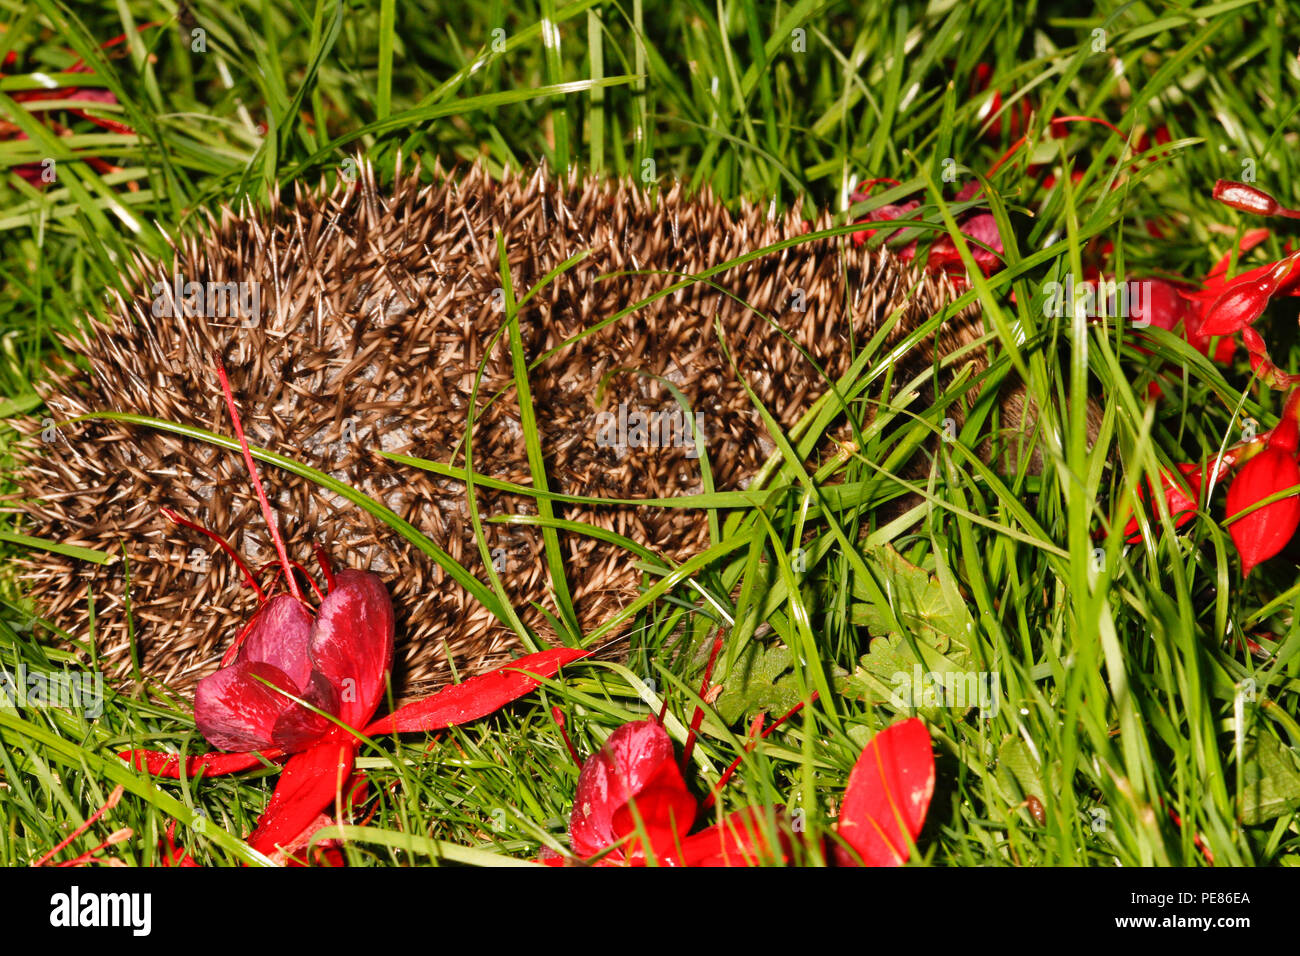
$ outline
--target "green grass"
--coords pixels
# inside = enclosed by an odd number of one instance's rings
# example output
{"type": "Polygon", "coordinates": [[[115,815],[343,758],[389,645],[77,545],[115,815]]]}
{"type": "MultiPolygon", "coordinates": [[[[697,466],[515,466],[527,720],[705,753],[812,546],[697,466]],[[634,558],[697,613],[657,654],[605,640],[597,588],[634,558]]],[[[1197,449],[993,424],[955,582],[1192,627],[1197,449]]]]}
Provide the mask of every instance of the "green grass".
{"type": "MultiPolygon", "coordinates": [[[[1162,462],[1199,460],[1238,438],[1245,418],[1270,427],[1282,401],[1252,384],[1246,362],[1216,367],[1171,335],[1143,355],[1122,323],[1095,327],[1044,318],[1040,291],[1112,243],[1111,271],[1198,279],[1256,223],[1210,201],[1215,178],[1241,178],[1249,160],[1259,185],[1295,205],[1300,12],[1292,3],[1101,4],[1091,16],[1059,18],[1050,6],[991,3],[528,2],[329,4],[193,4],[180,25],[174,3],[0,0],[0,55],[17,54],[0,83],[0,118],[31,138],[0,137],[0,416],[43,416],[35,388],[114,282],[115,264],[137,247],[156,253],[203,208],[263,197],[268,186],[336,176],[347,157],[364,157],[388,175],[398,154],[528,168],[538,163],[710,188],[723,199],[841,210],[855,181],[890,176],[903,185],[873,193],[870,207],[916,193],[923,201],[905,238],[953,232],[965,209],[938,190],[948,167],[965,183],[989,170],[1012,140],[1008,126],[1021,97],[1033,104],[1033,143],[993,174],[980,201],[1003,226],[1008,265],[961,297],[983,307],[997,361],[990,375],[1022,377],[1042,410],[1043,475],[999,474],[966,451],[997,424],[981,407],[917,484],[897,476],[947,416],[955,391],[911,415],[883,402],[877,343],[855,343],[855,368],[792,434],[773,433],[779,453],[748,493],[703,493],[713,546],[681,567],[625,542],[646,576],[628,664],[584,663],[506,712],[432,739],[378,740],[359,757],[379,803],[366,826],[346,833],[353,864],[507,863],[563,847],[577,774],[549,713],[558,704],[580,753],[592,752],[616,725],[668,705],[668,731],[683,742],[710,636],[721,627],[727,694],[706,719],[689,778],[702,793],[742,750],[749,714],[820,696],[748,756],[718,805],[787,804],[814,835],[829,827],[851,763],[873,732],[907,712],[882,701],[862,663],[870,635],[889,633],[902,660],[935,643],[963,668],[994,674],[1001,693],[997,715],[929,708],[939,783],[915,859],[932,865],[1201,865],[1196,833],[1218,864],[1298,863],[1299,747],[1295,549],[1242,580],[1218,500],[1187,528],[1128,545],[1110,524],[1162,462]],[[133,130],[112,133],[23,95],[46,76],[116,95],[94,111],[133,130]],[[835,416],[847,409],[858,427],[857,448],[812,474],[801,464],[835,416]],[[983,62],[1003,97],[1001,133],[993,133],[972,79],[983,62]],[[1096,115],[1124,132],[1077,124],[1060,140],[1043,133],[1051,115],[1096,115]],[[11,168],[54,158],[58,182],[33,189],[11,168]],[[1099,446],[1089,451],[1083,425],[1087,397],[1106,413],[1099,446]],[[900,522],[878,517],[906,489],[926,503],[900,522]],[[1257,663],[1234,645],[1234,635],[1252,634],[1274,655],[1257,663]],[[1138,134],[1164,124],[1173,141],[1137,155],[1138,134]],[[1064,169],[1051,191],[1026,174],[1030,161],[1064,169]],[[47,110],[74,133],[56,136],[33,111],[47,110]],[[779,680],[743,682],[753,667],[770,667],[779,680]],[[1044,803],[1043,823],[1025,805],[1030,795],[1044,803]],[[80,57],[94,72],[62,75],[80,57]],[[1157,377],[1165,397],[1145,399],[1157,377]]],[[[187,702],[161,693],[109,697],[99,718],[48,708],[0,709],[0,865],[27,865],[124,785],[125,799],[62,856],[68,859],[127,826],[135,835],[108,852],[132,865],[150,864],[169,821],[203,863],[238,863],[276,773],[155,785],[113,757],[129,745],[203,750],[187,702]]],[[[95,652],[93,619],[71,637],[91,656],[63,653],[7,568],[0,570],[0,670],[84,668],[95,652]]],[[[1296,372],[1294,305],[1274,305],[1260,326],[1281,367],[1296,372]]],[[[529,293],[503,277],[517,382],[527,382],[514,311],[529,293]]],[[[18,521],[1,514],[0,545],[11,558],[33,546],[18,521]]],[[[480,583],[481,599],[522,629],[493,582],[480,583]]],[[[524,427],[537,490],[543,456],[527,411],[524,427]]],[[[1285,228],[1248,257],[1252,264],[1282,256],[1285,228]]],[[[574,614],[561,587],[559,630],[577,640],[574,614]]],[[[562,572],[554,529],[546,532],[548,569],[562,572]]],[[[564,529],[545,506],[532,521],[564,529]]],[[[0,454],[16,437],[0,428],[0,454]]]]}

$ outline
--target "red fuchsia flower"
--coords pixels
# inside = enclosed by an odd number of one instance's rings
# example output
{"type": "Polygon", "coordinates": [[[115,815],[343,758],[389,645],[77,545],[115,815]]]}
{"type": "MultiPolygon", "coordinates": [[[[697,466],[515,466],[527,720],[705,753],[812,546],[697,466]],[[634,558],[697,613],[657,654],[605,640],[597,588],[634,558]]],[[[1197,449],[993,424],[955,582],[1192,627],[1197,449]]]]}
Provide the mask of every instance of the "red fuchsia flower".
{"type": "MultiPolygon", "coordinates": [[[[290,592],[269,599],[227,542],[201,528],[233,557],[262,600],[257,612],[234,641],[219,670],[198,682],[194,715],[199,729],[215,748],[233,752],[190,757],[182,763],[178,755],[146,750],[128,750],[119,756],[157,776],[172,777],[225,774],[290,757],[261,819],[246,841],[254,849],[280,862],[329,820],[321,815],[344,793],[355,793],[359,780],[352,774],[356,751],[366,737],[390,733],[431,731],[481,718],[529,692],[567,663],[588,653],[571,647],[539,652],[405,706],[380,720],[372,720],[385,694],[393,654],[394,626],[392,605],[381,579],[369,572],[343,570],[336,575],[321,555],[329,592],[315,610],[301,591],[256,471],[224,368],[218,363],[218,372],[228,409],[290,592]]],[[[196,528],[172,512],[168,516],[196,528]]]]}
{"type": "MultiPolygon", "coordinates": [[[[1207,277],[1200,291],[1184,295],[1197,305],[1201,321],[1196,331],[1201,336],[1230,335],[1256,322],[1274,295],[1300,295],[1300,253],[1294,253],[1280,260],[1251,269],[1229,280],[1226,275],[1233,256],[1225,255],[1207,277]]],[[[1266,192],[1248,184],[1219,180],[1213,190],[1214,198],[1241,211],[1294,218],[1300,216],[1300,210],[1287,209],[1266,192]]],[[[1247,233],[1238,245],[1238,256],[1243,254],[1261,243],[1271,235],[1270,230],[1262,228],[1247,233]]]]}
{"type": "MultiPolygon", "coordinates": [[[[1230,280],[1226,277],[1232,256],[1227,254],[1210,273],[1200,291],[1183,294],[1194,307],[1187,320],[1190,337],[1233,336],[1240,332],[1253,370],[1266,386],[1277,389],[1292,388],[1280,422],[1268,436],[1237,448],[1238,460],[1244,462],[1227,492],[1227,510],[1230,532],[1242,558],[1243,575],[1247,575],[1260,563],[1282,551],[1300,524],[1300,501],[1294,493],[1260,506],[1260,502],[1300,484],[1300,467],[1297,463],[1297,422],[1300,418],[1300,390],[1293,389],[1294,379],[1271,362],[1265,342],[1253,326],[1276,294],[1300,295],[1300,252],[1292,252],[1282,259],[1249,270],[1230,280]]],[[[1241,211],[1259,215],[1300,218],[1300,210],[1288,209],[1268,193],[1250,184],[1220,180],[1214,185],[1213,198],[1241,211]]],[[[1238,254],[1243,254],[1269,237],[1269,229],[1250,231],[1239,243],[1238,254]]]]}
{"type": "MultiPolygon", "coordinates": [[[[1178,294],[1186,304],[1186,310],[1182,315],[1186,338],[1191,345],[1203,354],[1222,364],[1230,362],[1235,351],[1235,344],[1230,337],[1219,337],[1211,356],[1211,348],[1215,338],[1202,329],[1211,308],[1225,292],[1230,283],[1225,276],[1232,260],[1231,254],[1225,254],[1206,276],[1198,288],[1187,285],[1177,285],[1178,294]]],[[[1269,237],[1271,230],[1259,229],[1245,233],[1238,247],[1238,255],[1242,255],[1269,237]]]]}
{"type": "Polygon", "coordinates": [[[1279,553],[1291,539],[1300,523],[1300,499],[1294,493],[1242,514],[1264,499],[1300,484],[1300,467],[1297,463],[1297,438],[1300,432],[1297,427],[1295,408],[1300,391],[1296,391],[1288,402],[1282,420],[1265,441],[1264,447],[1244,464],[1228,490],[1226,508],[1230,532],[1241,556],[1244,577],[1257,565],[1279,553]]]}
{"type": "Polygon", "coordinates": [[[1277,262],[1246,273],[1234,280],[1209,308],[1199,330],[1201,335],[1230,335],[1254,323],[1263,313],[1274,295],[1300,278],[1300,252],[1296,252],[1277,262]]]}
{"type": "MultiPolygon", "coordinates": [[[[988,213],[969,211],[958,220],[958,228],[968,240],[972,256],[980,270],[987,276],[1001,267],[1004,244],[993,216],[988,213]]],[[[964,276],[964,267],[952,236],[944,234],[937,237],[930,248],[926,263],[927,270],[953,275],[960,281],[964,276]]],[[[1027,101],[1022,99],[1020,103],[1023,116],[1019,120],[1013,112],[1012,134],[1019,137],[988,171],[989,178],[1029,142],[1028,134],[1021,135],[1022,126],[1026,127],[1031,110],[1027,101]]],[[[920,206],[920,200],[910,200],[904,203],[889,204],[868,212],[862,223],[884,222],[902,218],[920,206]]],[[[1104,126],[1117,135],[1122,135],[1114,125],[1104,120],[1082,116],[1066,116],[1052,119],[1045,127],[1049,136],[1065,136],[1067,125],[1079,123],[1090,123],[1104,126]]],[[[861,182],[849,198],[856,204],[869,199],[871,190],[880,183],[898,184],[894,179],[879,178],[861,182]]],[[[966,202],[976,198],[982,188],[975,180],[962,189],[953,200],[957,202],[966,202]]],[[[896,251],[905,262],[916,257],[917,241],[912,241],[896,251]]],[[[860,244],[869,240],[881,229],[873,228],[853,233],[854,242],[860,244]]],[[[987,87],[988,67],[984,64],[982,85],[987,87]]],[[[993,110],[1000,108],[1000,95],[995,93],[993,110]]],[[[990,128],[991,132],[1000,130],[1000,118],[990,128]]],[[[891,238],[898,230],[888,230],[886,238],[891,238]]]]}

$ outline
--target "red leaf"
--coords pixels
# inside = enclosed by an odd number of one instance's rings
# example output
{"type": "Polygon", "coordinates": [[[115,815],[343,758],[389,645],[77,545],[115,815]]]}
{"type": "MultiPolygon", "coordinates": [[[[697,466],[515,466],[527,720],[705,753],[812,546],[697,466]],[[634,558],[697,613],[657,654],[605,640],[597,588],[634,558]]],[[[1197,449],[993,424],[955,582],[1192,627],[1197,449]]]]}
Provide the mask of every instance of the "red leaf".
{"type": "MultiPolygon", "coordinates": [[[[276,749],[270,749],[257,753],[213,753],[186,758],[185,776],[192,778],[203,776],[210,777],[234,773],[262,765],[267,761],[282,759],[285,755],[283,751],[276,749]]],[[[179,779],[181,775],[180,757],[176,754],[147,750],[129,750],[121,752],[117,755],[137,769],[162,778],[179,779]]]]}
{"type": "MultiPolygon", "coordinates": [[[[1292,495],[1255,510],[1229,525],[1229,530],[1241,556],[1243,576],[1248,575],[1255,566],[1280,552],[1291,539],[1300,523],[1300,498],[1292,495]]],[[[1296,463],[1294,451],[1270,446],[1245,463],[1227,492],[1226,512],[1230,520],[1255,503],[1277,492],[1300,483],[1300,467],[1296,463]]]]}
{"type": "MultiPolygon", "coordinates": [[[[885,728],[869,742],[850,773],[839,820],[839,834],[867,866],[897,866],[905,862],[910,852],[910,845],[921,830],[934,789],[935,769],[929,734],[923,722],[915,717],[885,728]]],[[[838,845],[834,853],[840,865],[858,865],[858,858],[838,845]]]]}
{"type": "Polygon", "coordinates": [[[354,749],[346,744],[324,743],[294,756],[286,765],[257,827],[247,839],[249,846],[265,854],[274,854],[280,847],[291,848],[311,823],[337,799],[337,795],[345,791],[345,784],[353,767],[354,749]]]}
{"type": "Polygon", "coordinates": [[[538,687],[540,678],[551,678],[564,665],[587,655],[587,651],[574,648],[557,648],[525,656],[494,670],[443,689],[431,696],[403,707],[367,726],[363,732],[367,735],[386,733],[429,731],[478,719],[489,714],[538,687]]]}

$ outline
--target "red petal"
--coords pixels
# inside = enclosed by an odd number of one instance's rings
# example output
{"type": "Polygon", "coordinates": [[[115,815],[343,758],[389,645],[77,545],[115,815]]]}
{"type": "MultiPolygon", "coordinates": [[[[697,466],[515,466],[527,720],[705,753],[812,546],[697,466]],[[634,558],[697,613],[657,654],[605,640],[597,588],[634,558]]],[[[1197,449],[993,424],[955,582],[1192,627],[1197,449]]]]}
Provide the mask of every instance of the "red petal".
{"type": "MultiPolygon", "coordinates": [[[[203,776],[216,776],[234,773],[262,765],[269,760],[274,761],[286,755],[278,749],[268,749],[259,753],[214,753],[186,758],[185,776],[192,778],[203,776]]],[[[147,750],[130,750],[118,753],[120,758],[126,761],[136,769],[145,771],[152,775],[172,779],[180,779],[180,757],[176,754],[147,750]]]]}
{"type": "MultiPolygon", "coordinates": [[[[867,866],[897,866],[905,862],[910,852],[910,845],[922,828],[935,785],[935,770],[929,734],[923,722],[915,717],[888,727],[872,739],[859,758],[850,774],[839,819],[839,834],[867,866]]],[[[857,865],[857,858],[842,847],[836,846],[835,853],[840,865],[857,865]]]]}
{"type": "Polygon", "coordinates": [[[337,573],[335,587],[322,604],[311,636],[311,653],[317,669],[337,690],[339,701],[338,718],[349,727],[360,728],[372,717],[384,694],[387,672],[393,657],[394,625],[392,606],[387,590],[376,574],[349,569],[337,573]]]}
{"type": "MultiPolygon", "coordinates": [[[[1269,435],[1266,446],[1290,453],[1291,457],[1295,457],[1300,440],[1300,426],[1295,419],[1285,412],[1284,417],[1269,435]]],[[[1295,396],[1300,398],[1300,392],[1295,396]]]]}
{"type": "Polygon", "coordinates": [[[174,841],[177,820],[172,820],[165,832],[165,839],[159,843],[162,853],[161,865],[165,867],[198,867],[199,865],[190,857],[188,853],[177,846],[174,841]]]}
{"type": "MultiPolygon", "coordinates": [[[[1300,521],[1300,498],[1291,495],[1256,510],[1229,525],[1229,530],[1241,556],[1243,575],[1248,575],[1255,566],[1280,552],[1293,536],[1300,521]]],[[[1226,512],[1230,519],[1255,503],[1277,492],[1300,483],[1300,471],[1293,453],[1282,448],[1268,447],[1243,465],[1227,492],[1226,512]]]]}
{"type": "Polygon", "coordinates": [[[288,753],[301,751],[318,742],[336,725],[316,711],[335,715],[339,709],[339,700],[336,690],[322,674],[312,674],[306,687],[301,690],[298,696],[317,710],[312,710],[293,703],[283,712],[275,724],[272,733],[272,744],[288,753]]]}
{"type": "Polygon", "coordinates": [[[615,813],[659,775],[664,774],[664,763],[675,765],[674,752],[671,740],[654,718],[623,724],[614,730],[599,751],[588,758],[580,773],[570,823],[571,846],[575,854],[585,857],[602,852],[616,840],[613,820],[615,813]]]}
{"type": "Polygon", "coordinates": [[[407,705],[367,726],[363,732],[368,735],[384,733],[429,731],[475,720],[488,715],[539,686],[539,678],[551,678],[561,666],[587,655],[587,651],[574,648],[557,648],[525,656],[494,670],[443,689],[431,696],[407,705]]]}
{"type": "Polygon", "coordinates": [[[1145,287],[1145,302],[1131,302],[1130,317],[1138,324],[1144,323],[1173,331],[1188,311],[1188,304],[1173,284],[1160,279],[1150,278],[1141,280],[1145,287]]]}
{"type": "Polygon", "coordinates": [[[196,686],[194,711],[197,728],[214,747],[229,751],[255,751],[283,745],[275,736],[276,725],[287,710],[302,708],[284,694],[299,695],[300,689],[279,669],[267,663],[241,660],[201,679],[196,686]]]}
{"type": "MultiPolygon", "coordinates": [[[[865,214],[865,218],[859,221],[865,223],[887,221],[905,217],[920,205],[920,200],[911,200],[900,204],[890,204],[879,207],[865,214]]],[[[853,239],[855,243],[860,244],[870,239],[880,229],[868,229],[853,233],[853,239]]],[[[864,201],[870,197],[868,193],[856,192],[850,195],[851,201],[855,203],[864,201]]],[[[898,233],[899,229],[895,228],[886,230],[886,240],[898,233]]]]}
{"type": "MultiPolygon", "coordinates": [[[[993,252],[971,243],[969,247],[972,257],[981,270],[987,274],[996,270],[1001,263],[997,253],[1001,253],[1004,248],[994,217],[990,214],[979,214],[969,218],[960,224],[963,235],[968,239],[978,240],[989,246],[993,252]]],[[[936,240],[931,247],[926,267],[934,271],[963,268],[960,255],[951,236],[943,235],[936,240]]]]}
{"type": "Polygon", "coordinates": [[[642,834],[646,837],[658,865],[677,865],[680,844],[694,822],[698,807],[697,802],[687,789],[670,748],[670,755],[645,784],[624,803],[616,808],[611,818],[611,828],[614,841],[633,836],[624,852],[633,865],[643,865],[648,856],[642,834]]]}
{"type": "Polygon", "coordinates": [[[339,844],[338,840],[328,840],[317,843],[313,849],[311,862],[303,853],[309,846],[312,838],[319,830],[336,825],[336,821],[328,813],[319,813],[297,836],[270,855],[273,861],[281,866],[302,867],[314,862],[328,866],[345,866],[344,858],[336,850],[339,844]]]}
{"type": "Polygon", "coordinates": [[[312,662],[309,652],[313,616],[292,595],[282,594],[266,602],[256,614],[242,648],[240,659],[269,664],[286,673],[295,687],[304,687],[312,671],[312,662]]]}
{"type": "MultiPolygon", "coordinates": [[[[1184,463],[1177,466],[1180,473],[1191,489],[1191,494],[1168,473],[1161,472],[1161,491],[1165,498],[1175,528],[1181,528],[1195,517],[1204,467],[1195,463],[1184,463]]],[[[1124,530],[1126,543],[1137,543],[1143,539],[1137,519],[1135,515],[1126,525],[1124,530]]],[[[1231,467],[1232,461],[1223,459],[1214,480],[1221,478],[1231,467]]],[[[1146,501],[1149,484],[1139,489],[1139,500],[1146,501]]]]}
{"type": "Polygon", "coordinates": [[[1214,304],[1230,289],[1267,279],[1277,263],[1267,263],[1240,273],[1229,281],[1220,276],[1209,277],[1200,290],[1183,291],[1184,297],[1203,304],[1208,307],[1214,304]]]}
{"type": "MultiPolygon", "coordinates": [[[[1264,242],[1271,234],[1271,230],[1267,228],[1259,228],[1245,233],[1239,243],[1237,253],[1238,259],[1247,252],[1264,242]]],[[[1223,284],[1222,279],[1232,261],[1232,253],[1226,253],[1218,262],[1207,276],[1207,288],[1217,279],[1221,288],[1223,284]]]]}
{"type": "MultiPolygon", "coordinates": [[[[280,865],[292,867],[316,866],[341,867],[346,866],[346,858],[340,850],[342,843],[337,839],[324,840],[312,845],[312,838],[322,829],[336,825],[337,821],[328,813],[322,812],[312,819],[297,836],[270,855],[272,861],[280,865]]],[[[365,777],[354,772],[340,792],[344,794],[343,801],[345,813],[365,800],[368,792],[368,784],[365,777]]],[[[343,818],[350,820],[350,815],[343,818]]]]}
{"type": "Polygon", "coordinates": [[[1232,334],[1256,321],[1266,308],[1277,284],[1266,279],[1255,282],[1246,282],[1233,285],[1210,307],[1199,329],[1201,335],[1225,335],[1232,334]]]}
{"type": "Polygon", "coordinates": [[[769,824],[764,809],[750,807],[733,812],[720,822],[686,839],[682,846],[682,859],[686,866],[751,866],[785,861],[788,857],[788,847],[783,837],[776,848],[768,843],[769,824]]]}
{"type": "Polygon", "coordinates": [[[345,791],[345,784],[353,767],[354,751],[348,744],[324,743],[295,756],[286,765],[257,827],[247,840],[250,847],[269,856],[282,847],[291,847],[303,831],[345,791]]]}

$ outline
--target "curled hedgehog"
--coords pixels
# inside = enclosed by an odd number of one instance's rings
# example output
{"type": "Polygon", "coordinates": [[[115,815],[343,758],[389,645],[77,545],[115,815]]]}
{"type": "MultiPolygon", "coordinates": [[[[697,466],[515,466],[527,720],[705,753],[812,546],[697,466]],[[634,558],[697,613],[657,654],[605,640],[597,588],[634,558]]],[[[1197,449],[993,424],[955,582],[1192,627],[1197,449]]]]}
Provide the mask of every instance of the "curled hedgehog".
{"type": "MultiPolygon", "coordinates": [[[[834,225],[829,211],[814,221],[748,204],[731,211],[707,193],[687,196],[679,185],[653,197],[630,183],[546,175],[491,177],[481,168],[401,172],[382,190],[369,166],[334,186],[212,215],[176,241],[170,262],[135,257],[108,305],[109,323],[92,322],[85,338],[65,343],[91,370],[65,369],[43,387],[50,422],[26,422],[17,500],[33,534],[114,554],[105,566],[35,551],[25,559],[24,576],[37,610],[79,640],[88,636],[87,596],[92,594],[99,659],[111,678],[128,681],[138,670],[182,693],[216,667],[226,643],[253,609],[255,595],[203,534],[166,520],[167,508],[225,537],[255,565],[273,554],[239,455],[194,438],[114,420],[68,421],[91,412],[129,412],[221,432],[225,407],[209,361],[215,350],[226,364],[253,443],[327,473],[390,508],[479,580],[487,580],[463,479],[471,397],[475,395],[470,449],[487,555],[524,627],[553,642],[556,607],[539,527],[492,522],[491,517],[536,513],[535,499],[501,485],[532,485],[504,304],[541,284],[518,310],[518,327],[550,492],[622,500],[697,494],[703,486],[697,434],[718,491],[746,488],[775,447],[740,377],[785,430],[791,428],[877,331],[891,322],[880,356],[949,306],[956,296],[948,280],[916,272],[891,254],[828,236],[796,242],[692,282],[682,281],[748,253],[834,225]],[[431,472],[383,455],[409,455],[448,466],[431,472]],[[504,238],[510,289],[503,282],[497,234],[504,238]]],[[[518,635],[423,552],[378,519],[318,483],[268,467],[262,474],[294,555],[321,541],[342,565],[376,571],[389,585],[397,615],[395,692],[404,697],[507,660],[518,635]]],[[[619,544],[563,530],[557,535],[579,631],[585,634],[618,613],[638,592],[641,572],[619,544]]],[[[557,517],[605,528],[680,562],[708,546],[702,512],[682,508],[555,503],[557,517]]],[[[985,336],[977,308],[957,312],[895,365],[895,383],[985,336]]],[[[1030,424],[1015,391],[1003,400],[1004,420],[1030,424]]],[[[958,361],[987,367],[978,346],[958,361]]]]}

